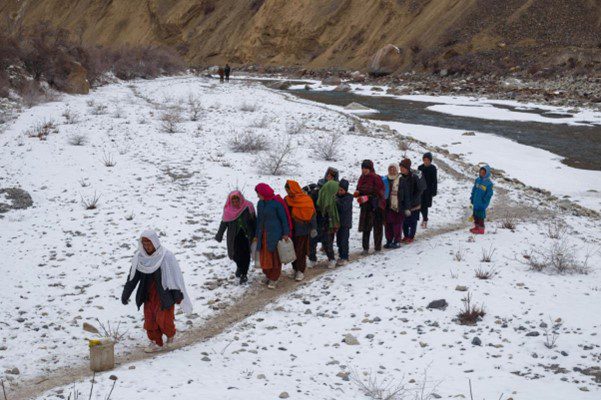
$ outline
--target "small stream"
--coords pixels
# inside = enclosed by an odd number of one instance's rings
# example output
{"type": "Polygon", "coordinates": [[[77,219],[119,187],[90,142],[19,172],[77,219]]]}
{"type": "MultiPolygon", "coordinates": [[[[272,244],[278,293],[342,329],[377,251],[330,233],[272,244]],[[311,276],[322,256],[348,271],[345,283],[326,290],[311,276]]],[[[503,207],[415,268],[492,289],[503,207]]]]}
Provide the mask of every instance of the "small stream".
{"type": "MultiPolygon", "coordinates": [[[[301,98],[331,105],[346,106],[353,101],[380,112],[364,115],[364,117],[377,120],[394,121],[405,123],[440,127],[468,131],[475,131],[494,134],[514,140],[522,144],[547,150],[564,157],[564,163],[573,167],[592,170],[601,170],[601,126],[575,126],[564,124],[552,124],[536,122],[504,121],[490,120],[468,117],[450,115],[428,110],[429,106],[442,103],[433,103],[404,100],[388,97],[368,96],[350,92],[318,91],[304,90],[287,90],[301,98]]],[[[509,106],[499,105],[493,106],[508,109],[513,111],[535,113],[551,118],[563,118],[570,115],[555,114],[536,109],[524,110],[509,106]]]]}

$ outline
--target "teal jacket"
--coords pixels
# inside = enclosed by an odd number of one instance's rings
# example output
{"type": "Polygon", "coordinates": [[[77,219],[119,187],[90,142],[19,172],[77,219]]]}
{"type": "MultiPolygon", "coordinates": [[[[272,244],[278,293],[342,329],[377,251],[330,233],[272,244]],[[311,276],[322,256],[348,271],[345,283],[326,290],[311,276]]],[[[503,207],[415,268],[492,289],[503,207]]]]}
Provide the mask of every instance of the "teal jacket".
{"type": "Polygon", "coordinates": [[[474,216],[481,218],[486,218],[486,211],[493,195],[493,184],[490,178],[491,174],[490,167],[486,165],[482,167],[486,170],[486,174],[483,178],[479,176],[476,179],[473,186],[470,199],[472,206],[473,204],[474,216]]]}
{"type": "Polygon", "coordinates": [[[261,249],[262,245],[262,239],[263,231],[266,231],[267,239],[267,247],[270,252],[274,252],[277,248],[277,243],[284,235],[289,236],[290,234],[286,212],[282,204],[275,200],[260,200],[257,205],[257,221],[255,238],[257,238],[257,251],[261,249]]]}

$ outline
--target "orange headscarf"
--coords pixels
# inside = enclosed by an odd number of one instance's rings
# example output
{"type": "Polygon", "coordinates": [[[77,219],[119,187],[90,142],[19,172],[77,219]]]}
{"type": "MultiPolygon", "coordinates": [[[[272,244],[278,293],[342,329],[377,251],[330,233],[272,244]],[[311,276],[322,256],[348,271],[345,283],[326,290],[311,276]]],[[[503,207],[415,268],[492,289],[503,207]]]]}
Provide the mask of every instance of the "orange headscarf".
{"type": "Polygon", "coordinates": [[[309,222],[315,213],[315,207],[313,201],[310,196],[303,192],[298,182],[291,180],[287,180],[286,185],[290,194],[284,198],[289,207],[291,207],[291,212],[293,219],[305,222],[309,222]]]}

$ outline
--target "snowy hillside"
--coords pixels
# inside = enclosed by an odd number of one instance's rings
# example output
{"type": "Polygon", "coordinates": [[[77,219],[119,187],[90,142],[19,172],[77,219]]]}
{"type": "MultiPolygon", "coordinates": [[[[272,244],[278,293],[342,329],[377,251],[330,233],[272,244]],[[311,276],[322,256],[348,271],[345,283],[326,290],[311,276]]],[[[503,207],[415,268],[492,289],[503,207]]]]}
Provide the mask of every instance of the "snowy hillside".
{"type": "MultiPolygon", "coordinates": [[[[445,398],[468,395],[470,378],[479,398],[554,398],[595,399],[601,392],[601,375],[590,369],[601,363],[599,332],[601,317],[592,311],[601,303],[599,219],[573,215],[545,197],[499,181],[488,235],[473,239],[467,232],[468,199],[475,169],[458,160],[434,154],[440,170],[439,194],[432,209],[431,227],[411,247],[358,259],[361,238],[354,227],[351,241],[354,263],[332,272],[317,266],[302,285],[285,278],[278,290],[268,292],[260,283],[260,271],[252,271],[249,286],[238,286],[224,244],[213,241],[227,193],[238,187],[254,203],[253,187],[264,180],[283,194],[285,179],[294,178],[303,185],[320,179],[329,165],[336,166],[355,188],[362,158],[374,159],[379,173],[406,153],[416,164],[428,148],[403,138],[396,131],[361,120],[340,110],[304,101],[254,82],[236,81],[222,86],[210,80],[188,76],[106,86],[87,96],[71,96],[24,111],[0,138],[0,188],[19,187],[32,195],[33,207],[0,214],[0,240],[4,249],[0,271],[10,287],[0,293],[0,373],[12,398],[66,398],[72,383],[88,377],[83,322],[119,324],[128,333],[116,351],[121,367],[112,373],[119,378],[112,399],[138,399],[152,393],[159,398],[277,398],[284,391],[292,398],[365,398],[356,383],[371,369],[373,377],[398,383],[404,375],[410,387],[422,383],[424,369],[428,375],[427,389],[445,398]],[[149,359],[140,349],[147,343],[140,312],[132,305],[122,306],[119,299],[139,233],[148,226],[160,232],[162,241],[179,258],[195,309],[193,317],[175,316],[183,349],[149,359]],[[578,265],[590,254],[588,275],[530,271],[524,255],[536,251],[548,254],[554,246],[573,250],[578,265]],[[454,320],[468,291],[487,313],[476,326],[461,326],[454,320]],[[271,151],[291,145],[288,169],[280,176],[268,175],[262,165],[271,151]],[[265,140],[264,150],[234,152],[235,142],[244,142],[248,134],[265,140]],[[318,152],[334,140],[341,151],[326,162],[318,152]],[[449,305],[445,310],[426,309],[429,301],[445,298],[449,305]],[[555,326],[559,335],[555,347],[544,347],[555,326]],[[516,221],[514,230],[500,228],[506,214],[516,221]],[[476,279],[475,269],[493,273],[491,279],[476,279]],[[354,346],[341,341],[349,333],[360,342],[354,346]],[[491,262],[482,262],[482,253],[494,251],[491,262]],[[96,209],[84,207],[96,198],[96,209]],[[471,344],[477,336],[482,345],[471,344]]],[[[103,398],[112,383],[106,373],[97,377],[96,398],[103,398]]],[[[89,384],[80,381],[76,386],[84,392],[89,384]]]]}

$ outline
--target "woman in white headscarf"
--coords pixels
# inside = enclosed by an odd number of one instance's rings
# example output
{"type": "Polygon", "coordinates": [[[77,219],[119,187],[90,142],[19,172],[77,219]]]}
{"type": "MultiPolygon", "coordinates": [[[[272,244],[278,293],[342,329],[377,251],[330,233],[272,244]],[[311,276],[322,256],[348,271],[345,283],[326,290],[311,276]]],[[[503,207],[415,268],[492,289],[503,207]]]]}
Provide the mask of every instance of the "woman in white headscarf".
{"type": "Polygon", "coordinates": [[[154,231],[148,230],[140,234],[138,251],[134,255],[130,272],[122,294],[122,304],[127,304],[132,293],[137,285],[136,302],[138,309],[144,304],[144,327],[151,342],[145,352],[155,352],[163,349],[163,334],[167,337],[167,346],[172,345],[176,331],[175,324],[174,305],[179,303],[186,314],[192,313],[192,305],[186,290],[182,273],[178,263],[173,253],[162,246],[158,236],[154,231]]]}

